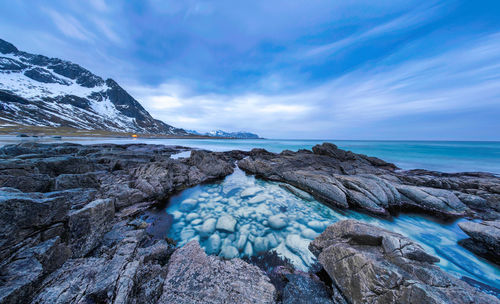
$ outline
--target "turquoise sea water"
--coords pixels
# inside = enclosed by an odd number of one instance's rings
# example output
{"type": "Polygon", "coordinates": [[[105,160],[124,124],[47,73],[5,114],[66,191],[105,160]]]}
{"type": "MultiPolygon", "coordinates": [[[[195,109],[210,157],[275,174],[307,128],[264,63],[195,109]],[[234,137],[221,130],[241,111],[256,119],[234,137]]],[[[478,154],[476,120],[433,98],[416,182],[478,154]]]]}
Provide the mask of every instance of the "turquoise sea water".
{"type": "MultiPolygon", "coordinates": [[[[438,141],[373,141],[321,140],[291,140],[269,139],[241,140],[213,139],[150,139],[140,138],[136,139],[122,138],[96,138],[66,137],[61,140],[46,138],[34,139],[40,142],[72,142],[85,144],[100,143],[143,143],[187,146],[217,151],[224,151],[236,149],[243,150],[250,150],[254,148],[263,148],[272,152],[280,152],[286,149],[294,151],[301,149],[311,149],[314,145],[324,142],[331,142],[343,149],[378,157],[386,161],[394,163],[403,169],[424,169],[448,172],[480,171],[500,174],[500,142],[472,142],[438,141]]],[[[31,138],[19,138],[12,136],[0,136],[0,145],[35,140],[31,138]]]]}

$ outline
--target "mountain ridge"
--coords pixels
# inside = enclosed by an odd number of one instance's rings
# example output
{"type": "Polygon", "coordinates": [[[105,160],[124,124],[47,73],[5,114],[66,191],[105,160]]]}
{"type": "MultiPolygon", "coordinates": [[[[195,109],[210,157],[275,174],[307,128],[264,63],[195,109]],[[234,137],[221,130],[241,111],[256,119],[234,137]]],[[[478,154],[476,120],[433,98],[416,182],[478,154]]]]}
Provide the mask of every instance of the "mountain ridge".
{"type": "Polygon", "coordinates": [[[32,54],[18,50],[14,45],[0,38],[0,119],[9,122],[24,125],[55,127],[69,127],[86,130],[106,130],[116,132],[133,132],[151,134],[180,135],[190,135],[185,130],[174,127],[152,117],[148,111],[113,79],[103,79],[77,64],[56,58],[51,58],[41,55],[32,54]]]}

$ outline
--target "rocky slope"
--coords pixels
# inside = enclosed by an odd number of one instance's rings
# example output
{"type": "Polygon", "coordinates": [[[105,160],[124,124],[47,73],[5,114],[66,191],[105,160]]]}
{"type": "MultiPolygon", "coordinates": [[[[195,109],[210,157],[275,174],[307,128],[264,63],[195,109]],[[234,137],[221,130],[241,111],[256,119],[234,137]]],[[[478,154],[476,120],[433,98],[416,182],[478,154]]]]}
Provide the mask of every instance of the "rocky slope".
{"type": "Polygon", "coordinates": [[[115,132],[127,132],[174,135],[188,135],[184,130],[173,127],[153,118],[141,105],[112,79],[105,80],[76,64],[55,58],[50,58],[40,55],[35,55],[20,51],[13,45],[0,39],[0,121],[24,125],[58,127],[72,127],[77,129],[94,130],[107,130],[115,132]]]}
{"type": "MultiPolygon", "coordinates": [[[[499,303],[498,299],[481,293],[463,281],[451,277],[432,264],[437,260],[405,237],[356,222],[338,223],[328,228],[309,247],[321,264],[312,266],[310,273],[298,271],[275,257],[270,260],[253,257],[246,261],[207,256],[195,241],[177,249],[172,240],[156,237],[155,229],[163,229],[141,219],[145,212],[177,191],[208,181],[221,179],[233,172],[236,161],[244,169],[270,179],[287,181],[318,197],[342,207],[336,200],[345,195],[345,208],[363,208],[363,204],[355,203],[370,199],[372,204],[391,212],[390,206],[403,203],[410,195],[412,207],[421,203],[420,210],[434,216],[467,214],[472,216],[485,217],[494,215],[495,189],[498,179],[484,175],[445,176],[434,178],[442,185],[453,182],[451,190],[432,188],[422,183],[431,181],[430,175],[422,178],[421,172],[396,172],[394,166],[378,159],[346,152],[327,144],[315,147],[313,151],[286,152],[275,154],[260,150],[249,152],[234,151],[221,153],[193,150],[188,158],[175,159],[170,156],[191,149],[156,145],[95,145],[23,143],[0,148],[0,303],[274,303],[414,303],[419,300],[440,303],[499,303]],[[466,207],[456,208],[445,202],[456,199],[466,207]],[[470,190],[461,189],[462,178],[475,187],[470,190]],[[429,193],[419,199],[409,193],[429,193]],[[405,186],[415,189],[405,194],[405,186]]],[[[488,237],[469,229],[473,242],[489,243],[488,237]]]]}

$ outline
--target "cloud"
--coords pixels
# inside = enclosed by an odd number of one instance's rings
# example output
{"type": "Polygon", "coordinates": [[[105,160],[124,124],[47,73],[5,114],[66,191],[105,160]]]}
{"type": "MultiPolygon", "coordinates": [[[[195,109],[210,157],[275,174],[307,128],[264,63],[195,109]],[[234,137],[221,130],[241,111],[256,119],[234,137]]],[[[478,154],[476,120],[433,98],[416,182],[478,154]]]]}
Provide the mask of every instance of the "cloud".
{"type": "Polygon", "coordinates": [[[237,95],[225,94],[198,94],[187,86],[174,82],[155,87],[135,87],[129,89],[156,117],[181,127],[206,131],[214,129],[228,129],[232,131],[237,128],[255,132],[267,137],[300,137],[310,138],[317,137],[330,138],[335,134],[343,134],[352,126],[367,126],[388,119],[410,115],[418,116],[428,113],[442,113],[452,111],[464,111],[491,106],[498,103],[500,96],[500,34],[493,34],[457,48],[435,55],[394,65],[382,66],[372,69],[363,67],[317,86],[291,93],[265,94],[258,94],[250,92],[237,95]]]}
{"type": "Polygon", "coordinates": [[[86,30],[85,27],[80,24],[80,22],[73,17],[67,14],[63,15],[54,10],[46,8],[48,9],[44,9],[51,18],[53,22],[60,31],[65,35],[71,38],[75,39],[88,41],[92,41],[95,37],[92,33],[86,30]]]}
{"type": "Polygon", "coordinates": [[[438,13],[442,6],[435,5],[430,7],[420,7],[410,12],[399,16],[363,31],[354,33],[346,38],[338,40],[334,42],[314,47],[302,54],[303,57],[308,57],[334,53],[351,45],[365,42],[366,40],[373,39],[379,36],[388,35],[395,35],[401,32],[406,32],[431,22],[438,16],[438,13]]]}

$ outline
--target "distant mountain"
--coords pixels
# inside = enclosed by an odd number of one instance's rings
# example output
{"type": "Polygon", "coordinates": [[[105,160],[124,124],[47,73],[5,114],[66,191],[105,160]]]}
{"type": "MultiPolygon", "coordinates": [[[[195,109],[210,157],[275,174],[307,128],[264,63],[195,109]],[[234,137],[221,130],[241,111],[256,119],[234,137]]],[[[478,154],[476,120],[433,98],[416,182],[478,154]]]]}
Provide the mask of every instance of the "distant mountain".
{"type": "Polygon", "coordinates": [[[107,130],[115,132],[131,132],[155,134],[180,135],[189,135],[185,130],[173,127],[161,121],[155,119],[129,94],[112,79],[105,80],[76,64],[56,58],[50,58],[40,55],[35,55],[20,51],[12,44],[0,39],[0,120],[26,125],[59,127],[63,126],[89,130],[107,130]]]}
{"type": "Polygon", "coordinates": [[[194,135],[198,135],[216,137],[234,138],[243,139],[256,139],[260,138],[257,134],[246,132],[227,132],[220,130],[211,131],[206,133],[202,133],[192,130],[187,130],[187,132],[194,135]]]}

